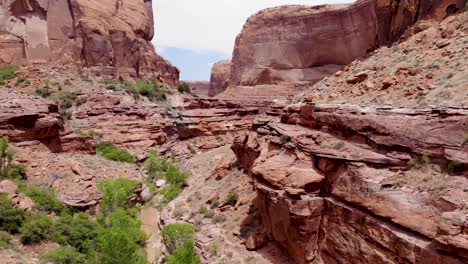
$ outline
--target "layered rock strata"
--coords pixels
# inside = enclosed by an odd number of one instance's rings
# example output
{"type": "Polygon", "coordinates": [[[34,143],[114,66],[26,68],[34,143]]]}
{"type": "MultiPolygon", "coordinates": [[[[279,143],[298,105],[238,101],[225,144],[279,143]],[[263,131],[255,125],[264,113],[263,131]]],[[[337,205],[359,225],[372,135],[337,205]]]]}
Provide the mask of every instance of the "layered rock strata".
{"type": "Polygon", "coordinates": [[[235,139],[233,150],[244,169],[254,177],[258,196],[257,202],[269,239],[276,241],[299,263],[395,263],[466,263],[468,255],[468,234],[464,231],[468,223],[465,209],[468,196],[464,190],[468,187],[468,146],[466,139],[468,109],[429,109],[421,110],[302,104],[287,106],[279,116],[277,110],[261,116],[254,121],[252,131],[235,139]]]}
{"type": "Polygon", "coordinates": [[[152,6],[152,0],[113,0],[97,1],[75,0],[6,0],[0,7],[0,65],[10,64],[47,63],[51,62],[59,64],[68,63],[76,65],[83,70],[83,74],[102,77],[107,79],[132,78],[158,79],[162,82],[172,85],[178,84],[179,70],[156,53],[151,43],[154,33],[152,6]]]}
{"type": "Polygon", "coordinates": [[[428,1],[424,0],[410,1],[399,1],[387,0],[383,1],[367,0],[360,0],[353,4],[347,5],[299,6],[282,6],[263,10],[250,17],[237,38],[233,54],[228,92],[228,96],[285,96],[295,94],[303,90],[308,86],[333,73],[354,60],[363,56],[380,46],[389,44],[398,40],[405,30],[419,20],[428,18],[441,20],[450,14],[463,9],[464,1],[452,0],[428,1]]]}

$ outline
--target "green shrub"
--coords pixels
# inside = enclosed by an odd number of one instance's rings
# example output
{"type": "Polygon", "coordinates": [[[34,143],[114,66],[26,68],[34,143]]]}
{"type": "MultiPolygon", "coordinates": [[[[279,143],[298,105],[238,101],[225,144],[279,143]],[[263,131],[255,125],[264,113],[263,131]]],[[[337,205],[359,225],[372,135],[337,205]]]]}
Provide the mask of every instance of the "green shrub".
{"type": "Polygon", "coordinates": [[[120,208],[107,217],[104,224],[106,228],[102,230],[99,236],[99,247],[101,251],[101,259],[100,263],[146,263],[142,248],[146,239],[145,234],[140,229],[140,222],[126,210],[120,208]]]}
{"type": "Polygon", "coordinates": [[[239,196],[237,192],[230,192],[227,197],[226,199],[226,203],[232,205],[230,206],[235,206],[238,200],[239,196]]]}
{"type": "Polygon", "coordinates": [[[100,227],[98,223],[94,220],[90,219],[89,215],[82,213],[77,213],[72,216],[68,215],[63,215],[57,222],[54,227],[54,230],[51,236],[52,240],[53,240],[64,246],[70,246],[74,247],[77,251],[85,254],[89,253],[95,250],[98,244],[97,240],[100,231],[100,227]]]}
{"type": "Polygon", "coordinates": [[[63,264],[80,264],[85,263],[86,259],[86,256],[76,251],[76,249],[72,247],[60,247],[60,248],[52,250],[42,256],[41,255],[41,260],[48,262],[46,263],[63,264]]]}
{"type": "Polygon", "coordinates": [[[39,242],[44,239],[48,238],[48,236],[53,230],[53,223],[50,217],[45,214],[34,214],[27,218],[27,219],[21,227],[20,230],[21,235],[20,239],[22,244],[30,244],[39,242]]]}
{"type": "Polygon", "coordinates": [[[95,131],[94,130],[84,131],[78,130],[76,131],[75,132],[75,133],[81,136],[88,137],[98,138],[103,136],[103,134],[95,131]]]}
{"type": "Polygon", "coordinates": [[[138,182],[130,179],[121,178],[119,179],[111,180],[107,180],[103,181],[98,184],[99,189],[102,191],[103,195],[100,205],[102,210],[104,214],[109,214],[115,211],[119,208],[129,208],[131,200],[135,195],[135,191],[138,186],[138,182]]]}
{"type": "Polygon", "coordinates": [[[218,223],[225,222],[227,219],[225,215],[219,214],[213,217],[213,221],[214,223],[218,223]]]}
{"type": "Polygon", "coordinates": [[[214,217],[215,212],[211,210],[204,206],[200,206],[198,212],[200,214],[201,214],[206,218],[210,218],[214,217]]]}
{"type": "Polygon", "coordinates": [[[172,185],[178,186],[180,187],[184,185],[188,177],[188,174],[179,170],[179,168],[173,164],[171,164],[168,168],[166,174],[166,180],[172,185]]]}
{"type": "Polygon", "coordinates": [[[34,186],[28,186],[24,191],[26,195],[30,197],[35,203],[35,209],[46,212],[54,212],[60,214],[69,208],[67,207],[58,200],[53,189],[42,189],[38,187],[34,186]]]}
{"type": "Polygon", "coordinates": [[[57,103],[61,109],[67,109],[72,107],[75,100],[76,100],[77,96],[76,94],[68,92],[55,92],[49,96],[53,99],[53,101],[57,103]]]}
{"type": "Polygon", "coordinates": [[[20,209],[14,207],[10,200],[4,195],[0,195],[0,230],[5,231],[11,233],[16,233],[21,225],[23,224],[24,220],[24,211],[20,209]]]}
{"type": "Polygon", "coordinates": [[[8,137],[4,136],[5,137],[0,137],[0,178],[23,179],[25,178],[25,170],[24,166],[20,164],[16,164],[13,162],[14,156],[14,152],[12,148],[10,148],[9,143],[8,137]]]}
{"type": "Polygon", "coordinates": [[[448,165],[447,169],[449,173],[457,173],[463,171],[464,166],[463,163],[462,163],[458,161],[451,161],[448,165]]]}
{"type": "Polygon", "coordinates": [[[96,150],[98,154],[107,159],[121,162],[134,163],[135,161],[133,156],[127,151],[119,148],[110,142],[101,142],[97,144],[96,145],[96,150]]]}
{"type": "Polygon", "coordinates": [[[191,91],[191,90],[188,84],[186,83],[181,83],[178,87],[178,91],[181,93],[190,93],[191,91]]]}
{"type": "Polygon", "coordinates": [[[35,92],[37,95],[42,97],[45,98],[49,97],[51,94],[49,90],[49,87],[44,87],[42,88],[37,88],[35,91],[35,92]]]}
{"type": "Polygon", "coordinates": [[[173,255],[167,257],[167,264],[200,264],[201,262],[195,251],[193,242],[188,242],[184,245],[178,247],[175,251],[173,255]]]}
{"type": "Polygon", "coordinates": [[[181,223],[172,224],[165,226],[162,230],[162,234],[164,242],[168,250],[172,255],[178,247],[186,245],[188,243],[193,243],[194,239],[194,235],[195,231],[193,226],[191,224],[181,223]]]}
{"type": "Polygon", "coordinates": [[[163,203],[168,203],[176,198],[182,191],[182,189],[178,186],[170,185],[170,186],[163,188],[160,192],[164,197],[163,203]]]}
{"type": "Polygon", "coordinates": [[[154,101],[163,101],[167,99],[166,93],[168,92],[168,89],[164,87],[158,86],[160,85],[152,81],[139,81],[135,84],[137,85],[137,89],[139,94],[148,98],[149,100],[154,101]]]}
{"type": "Polygon", "coordinates": [[[18,85],[27,81],[28,81],[26,77],[20,77],[18,78],[17,79],[15,85],[18,85]]]}
{"type": "Polygon", "coordinates": [[[11,241],[12,241],[11,237],[8,233],[2,232],[0,232],[0,248],[7,248],[11,246],[11,241]]]}
{"type": "Polygon", "coordinates": [[[0,68],[0,84],[5,84],[5,81],[8,80],[12,79],[16,77],[16,71],[19,69],[15,66],[5,66],[7,67],[0,68]]]}
{"type": "Polygon", "coordinates": [[[345,145],[345,143],[341,141],[339,142],[338,142],[332,147],[337,150],[343,149],[343,148],[345,145]]]}
{"type": "Polygon", "coordinates": [[[291,139],[290,138],[289,136],[283,135],[280,137],[280,141],[282,145],[289,143],[291,139]]]}

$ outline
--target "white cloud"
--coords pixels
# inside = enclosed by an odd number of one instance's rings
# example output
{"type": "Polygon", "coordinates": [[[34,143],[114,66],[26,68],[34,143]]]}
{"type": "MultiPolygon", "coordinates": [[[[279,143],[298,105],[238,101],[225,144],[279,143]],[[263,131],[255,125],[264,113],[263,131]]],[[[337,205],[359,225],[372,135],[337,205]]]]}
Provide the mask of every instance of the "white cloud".
{"type": "Polygon", "coordinates": [[[202,52],[207,50],[227,53],[231,54],[234,44],[235,38],[240,32],[244,23],[249,16],[262,9],[269,7],[287,4],[299,4],[312,5],[351,2],[353,0],[195,0],[153,0],[153,6],[155,17],[155,36],[153,43],[157,46],[163,46],[190,49],[202,52]]]}

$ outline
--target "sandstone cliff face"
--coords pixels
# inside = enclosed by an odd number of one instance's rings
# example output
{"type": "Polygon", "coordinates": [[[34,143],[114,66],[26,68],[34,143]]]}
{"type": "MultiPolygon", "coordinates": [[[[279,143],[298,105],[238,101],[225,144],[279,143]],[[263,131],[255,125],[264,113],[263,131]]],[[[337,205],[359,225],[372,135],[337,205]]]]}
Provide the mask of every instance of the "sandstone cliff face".
{"type": "Polygon", "coordinates": [[[154,78],[171,85],[176,84],[178,80],[179,70],[161,57],[155,51],[150,41],[154,33],[151,0],[128,0],[122,1],[114,0],[96,1],[74,0],[5,0],[0,7],[0,65],[54,62],[59,64],[68,63],[76,64],[83,69],[84,74],[112,79],[123,78],[154,78]]]}
{"type": "Polygon", "coordinates": [[[232,68],[228,90],[230,95],[243,94],[253,94],[259,96],[295,94],[306,86],[312,84],[336,71],[352,61],[365,55],[376,48],[396,41],[406,29],[420,19],[428,18],[443,19],[449,14],[464,7],[463,1],[455,0],[445,1],[410,0],[406,1],[376,0],[362,0],[350,5],[298,6],[285,6],[272,8],[261,11],[249,18],[242,31],[237,38],[232,61],[232,68]],[[282,89],[278,88],[281,84],[282,89]]]}
{"type": "Polygon", "coordinates": [[[440,109],[426,110],[363,108],[347,106],[300,104],[287,106],[279,117],[271,114],[258,117],[254,122],[252,132],[236,139],[233,149],[242,165],[255,179],[258,196],[257,207],[261,211],[265,228],[271,239],[275,240],[299,263],[311,263],[315,260],[327,263],[463,263],[467,261],[467,235],[463,230],[468,224],[464,210],[468,196],[463,190],[467,185],[468,146],[464,138],[467,128],[468,111],[462,109],[444,111],[440,109]]]}
{"type": "Polygon", "coordinates": [[[187,84],[188,84],[190,88],[192,93],[196,95],[207,96],[209,95],[210,85],[209,81],[180,81],[187,84]]]}
{"type": "Polygon", "coordinates": [[[209,96],[214,96],[221,93],[225,91],[228,85],[229,80],[230,76],[231,66],[231,61],[229,60],[224,60],[219,62],[218,62],[213,65],[211,75],[210,81],[209,96]]]}

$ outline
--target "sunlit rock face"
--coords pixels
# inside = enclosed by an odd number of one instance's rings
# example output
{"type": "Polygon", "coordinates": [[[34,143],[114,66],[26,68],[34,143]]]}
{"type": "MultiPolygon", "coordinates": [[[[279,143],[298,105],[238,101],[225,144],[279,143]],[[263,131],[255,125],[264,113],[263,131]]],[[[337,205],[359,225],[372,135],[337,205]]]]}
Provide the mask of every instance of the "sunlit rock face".
{"type": "Polygon", "coordinates": [[[150,42],[154,33],[152,7],[152,0],[109,0],[97,1],[75,0],[5,0],[0,7],[0,65],[55,62],[59,64],[67,63],[74,64],[82,68],[84,74],[109,78],[155,78],[168,84],[177,84],[179,76],[179,70],[157,54],[150,42]]]}
{"type": "Polygon", "coordinates": [[[259,12],[248,19],[236,41],[233,55],[228,94],[235,95],[252,94],[256,96],[277,96],[295,94],[314,83],[335,72],[354,60],[362,57],[379,46],[389,44],[395,41],[403,34],[405,30],[419,20],[428,18],[443,19],[449,14],[463,8],[463,1],[453,0],[428,1],[424,0],[419,1],[413,0],[402,1],[386,0],[362,0],[350,5],[294,6],[283,6],[266,9],[259,12]]]}
{"type": "Polygon", "coordinates": [[[215,96],[225,91],[228,85],[229,80],[230,76],[231,66],[231,60],[225,60],[217,62],[213,65],[211,75],[210,81],[209,96],[215,96]]]}

